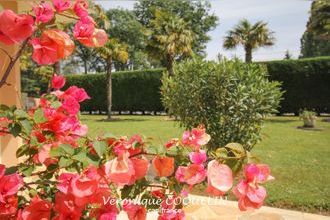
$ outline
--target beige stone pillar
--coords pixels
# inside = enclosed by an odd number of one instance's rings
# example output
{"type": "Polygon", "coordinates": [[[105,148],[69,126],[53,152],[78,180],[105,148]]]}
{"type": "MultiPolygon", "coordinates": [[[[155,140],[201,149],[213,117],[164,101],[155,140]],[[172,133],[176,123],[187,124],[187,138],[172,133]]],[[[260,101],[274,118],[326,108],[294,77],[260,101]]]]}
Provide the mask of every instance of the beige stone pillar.
{"type": "MultiPolygon", "coordinates": [[[[19,62],[17,62],[9,76],[7,82],[11,85],[4,85],[0,90],[0,103],[8,105],[15,105],[19,107],[21,106],[20,95],[21,90],[20,83],[20,73],[19,62]]],[[[20,144],[21,146],[21,140],[18,138],[14,138],[8,135],[6,136],[0,136],[0,163],[9,166],[17,164],[17,160],[15,154],[17,149],[20,144]]],[[[4,9],[10,9],[15,12],[19,12],[19,4],[21,4],[16,1],[8,0],[0,0],[0,12],[4,9]]],[[[7,66],[9,61],[9,59],[4,52],[0,50],[0,77],[2,77],[7,66]]],[[[0,42],[0,47],[6,49],[12,56],[17,50],[19,46],[7,46],[1,43],[0,42]]]]}

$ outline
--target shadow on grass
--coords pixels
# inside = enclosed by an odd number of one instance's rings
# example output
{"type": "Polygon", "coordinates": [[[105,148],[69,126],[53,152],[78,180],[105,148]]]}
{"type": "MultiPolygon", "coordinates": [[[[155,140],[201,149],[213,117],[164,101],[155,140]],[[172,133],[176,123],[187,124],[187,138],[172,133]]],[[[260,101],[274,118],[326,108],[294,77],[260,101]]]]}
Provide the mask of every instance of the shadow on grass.
{"type": "Polygon", "coordinates": [[[104,123],[110,122],[108,123],[112,122],[110,123],[121,122],[133,122],[148,121],[147,119],[137,118],[118,118],[117,117],[110,119],[111,120],[105,118],[94,120],[92,121],[101,122],[106,122],[104,123]]]}
{"type": "Polygon", "coordinates": [[[274,118],[270,118],[265,120],[266,122],[275,123],[288,123],[300,121],[296,119],[280,119],[274,118]]]}

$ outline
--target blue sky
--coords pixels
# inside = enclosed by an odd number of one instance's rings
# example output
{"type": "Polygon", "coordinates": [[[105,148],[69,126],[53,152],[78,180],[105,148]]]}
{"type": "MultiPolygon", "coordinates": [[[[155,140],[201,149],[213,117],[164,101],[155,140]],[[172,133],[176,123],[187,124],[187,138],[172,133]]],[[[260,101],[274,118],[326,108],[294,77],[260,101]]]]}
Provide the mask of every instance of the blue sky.
{"type": "MultiPolygon", "coordinates": [[[[268,22],[269,28],[275,32],[276,43],[273,47],[267,48],[261,48],[254,52],[253,57],[254,60],[264,60],[283,59],[286,50],[289,50],[294,57],[298,57],[300,50],[300,40],[301,36],[305,30],[306,25],[309,15],[311,1],[307,0],[211,0],[212,7],[211,11],[215,13],[219,18],[219,24],[214,30],[209,33],[212,39],[207,46],[207,55],[208,59],[216,59],[218,52],[228,57],[238,56],[239,57],[244,58],[244,52],[242,48],[239,48],[235,50],[224,50],[222,46],[223,39],[227,31],[233,27],[240,19],[245,18],[253,22],[260,20],[268,22]]],[[[128,9],[133,9],[134,1],[116,0],[95,0],[96,2],[101,4],[105,9],[122,7],[128,9]]]]}

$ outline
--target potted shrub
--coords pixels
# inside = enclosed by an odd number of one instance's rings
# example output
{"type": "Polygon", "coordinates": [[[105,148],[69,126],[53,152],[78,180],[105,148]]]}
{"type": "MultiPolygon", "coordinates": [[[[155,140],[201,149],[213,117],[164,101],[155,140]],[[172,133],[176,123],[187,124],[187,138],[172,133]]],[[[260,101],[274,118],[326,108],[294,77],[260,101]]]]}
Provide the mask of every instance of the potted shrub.
{"type": "Polygon", "coordinates": [[[313,111],[312,111],[305,110],[300,113],[300,119],[303,120],[304,125],[303,126],[303,127],[307,127],[314,128],[316,123],[316,113],[313,111]]]}

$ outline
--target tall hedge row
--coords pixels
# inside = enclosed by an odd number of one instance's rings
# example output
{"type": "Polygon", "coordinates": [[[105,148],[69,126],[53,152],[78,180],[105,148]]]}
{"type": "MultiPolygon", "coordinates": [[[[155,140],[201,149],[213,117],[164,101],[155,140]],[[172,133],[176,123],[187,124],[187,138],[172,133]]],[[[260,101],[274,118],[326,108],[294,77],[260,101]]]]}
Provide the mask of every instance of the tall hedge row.
{"type": "MultiPolygon", "coordinates": [[[[113,111],[163,111],[160,95],[161,77],[164,69],[152,69],[154,70],[133,71],[113,72],[113,108],[112,106],[113,111]]],[[[82,111],[107,111],[106,82],[106,74],[88,74],[86,75],[71,75],[67,76],[67,87],[74,85],[84,88],[91,97],[91,99],[83,102],[81,107],[82,111]]]]}
{"type": "Polygon", "coordinates": [[[305,108],[319,112],[319,113],[330,112],[330,57],[318,57],[318,58],[291,60],[286,60],[266,62],[270,79],[278,81],[282,83],[281,87],[285,92],[283,96],[283,100],[281,102],[279,112],[282,113],[298,113],[300,110],[305,108]]]}
{"type": "MultiPolygon", "coordinates": [[[[325,112],[330,113],[330,57],[319,57],[310,59],[290,60],[272,61],[263,63],[267,66],[270,79],[278,81],[282,83],[281,88],[285,91],[280,106],[279,113],[298,113],[302,108],[313,109],[320,113],[325,112]]],[[[113,111],[164,111],[160,96],[161,78],[164,69],[154,69],[150,70],[118,72],[113,74],[113,111]]],[[[106,78],[105,74],[89,74],[87,75],[70,75],[67,79],[67,86],[74,85],[85,88],[92,99],[87,101],[82,104],[82,111],[106,111],[107,107],[106,96],[106,78]]]]}

